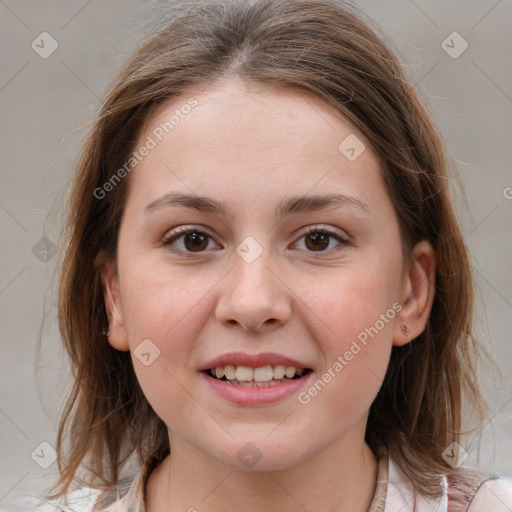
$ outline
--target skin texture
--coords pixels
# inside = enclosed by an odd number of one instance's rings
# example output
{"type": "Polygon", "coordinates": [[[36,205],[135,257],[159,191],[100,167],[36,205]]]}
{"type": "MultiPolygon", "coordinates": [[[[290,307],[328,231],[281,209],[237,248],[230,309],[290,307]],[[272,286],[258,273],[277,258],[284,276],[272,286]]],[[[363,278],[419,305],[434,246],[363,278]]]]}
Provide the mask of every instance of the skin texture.
{"type": "Polygon", "coordinates": [[[231,78],[162,105],[149,119],[139,137],[138,147],[192,95],[199,104],[147,154],[130,176],[131,183],[120,229],[117,261],[102,265],[106,307],[110,322],[109,343],[118,350],[130,350],[138,380],[149,402],[168,427],[172,454],[150,476],[146,489],[147,512],[197,509],[203,511],[233,510],[262,511],[366,511],[373,495],[376,477],[376,459],[364,441],[368,412],[385,376],[392,346],[411,342],[400,326],[405,323],[413,339],[425,328],[433,299],[434,251],[425,240],[416,246],[409,262],[403,258],[397,217],[383,181],[377,157],[364,137],[335,111],[318,99],[289,89],[262,88],[231,78]],[[274,352],[303,361],[314,371],[313,383],[344,354],[359,335],[397,302],[402,308],[307,405],[299,402],[296,394],[270,405],[244,406],[228,402],[211,391],[197,372],[202,363],[227,352],[274,352]],[[323,195],[337,192],[365,202],[368,212],[343,203],[322,211],[291,213],[281,218],[274,216],[275,205],[291,196],[323,195]],[[168,205],[144,208],[169,192],[192,193],[225,202],[235,217],[168,205]],[[199,252],[183,236],[167,246],[162,242],[176,226],[193,227],[209,236],[199,252]],[[350,134],[355,134],[367,147],[358,158],[350,162],[337,147],[350,134]],[[263,252],[249,265],[235,250],[248,236],[257,241],[263,252]],[[147,367],[133,353],[145,338],[158,347],[160,355],[147,367]],[[348,245],[330,236],[323,245],[300,230],[318,224],[334,230],[348,245]],[[236,454],[249,441],[261,452],[261,460],[248,469],[236,454]]]}

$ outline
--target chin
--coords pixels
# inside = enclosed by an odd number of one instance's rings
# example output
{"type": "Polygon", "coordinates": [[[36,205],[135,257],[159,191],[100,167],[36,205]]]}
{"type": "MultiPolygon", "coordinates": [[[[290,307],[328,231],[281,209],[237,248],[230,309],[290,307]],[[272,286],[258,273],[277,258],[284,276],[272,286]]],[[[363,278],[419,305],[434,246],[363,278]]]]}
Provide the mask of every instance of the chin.
{"type": "Polygon", "coordinates": [[[262,439],[257,436],[247,437],[245,442],[232,440],[231,444],[232,450],[222,452],[217,454],[211,453],[221,463],[233,469],[257,472],[264,471],[278,471],[287,469],[300,462],[307,454],[297,451],[297,447],[301,445],[300,441],[290,443],[291,439],[288,439],[287,445],[283,445],[279,440],[262,439]]]}

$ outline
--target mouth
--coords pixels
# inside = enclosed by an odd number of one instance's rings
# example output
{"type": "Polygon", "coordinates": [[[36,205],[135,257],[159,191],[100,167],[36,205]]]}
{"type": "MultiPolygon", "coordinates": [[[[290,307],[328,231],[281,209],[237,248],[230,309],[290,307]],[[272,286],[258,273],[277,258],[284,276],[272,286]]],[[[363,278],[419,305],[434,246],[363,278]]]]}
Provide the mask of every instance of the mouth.
{"type": "Polygon", "coordinates": [[[231,385],[236,386],[259,388],[271,387],[305,378],[313,370],[309,368],[298,368],[279,364],[256,367],[228,365],[224,366],[218,366],[204,370],[204,373],[209,377],[217,381],[221,381],[231,385]]]}

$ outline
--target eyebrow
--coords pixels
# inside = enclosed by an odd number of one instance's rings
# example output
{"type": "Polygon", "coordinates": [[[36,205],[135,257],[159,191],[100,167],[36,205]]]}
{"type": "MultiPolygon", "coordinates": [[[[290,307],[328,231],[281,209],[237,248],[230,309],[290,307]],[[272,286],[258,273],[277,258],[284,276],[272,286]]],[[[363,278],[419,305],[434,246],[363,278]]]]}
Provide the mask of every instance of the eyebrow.
{"type": "MultiPolygon", "coordinates": [[[[298,196],[293,196],[283,201],[277,205],[274,214],[278,218],[293,213],[310,212],[324,210],[338,206],[352,207],[364,213],[370,214],[370,209],[368,205],[361,200],[354,197],[342,194],[330,194],[326,195],[298,196]]],[[[184,207],[217,214],[234,217],[234,211],[224,202],[220,202],[208,197],[189,194],[168,193],[145,206],[145,213],[161,207],[168,206],[173,206],[184,207]]]]}

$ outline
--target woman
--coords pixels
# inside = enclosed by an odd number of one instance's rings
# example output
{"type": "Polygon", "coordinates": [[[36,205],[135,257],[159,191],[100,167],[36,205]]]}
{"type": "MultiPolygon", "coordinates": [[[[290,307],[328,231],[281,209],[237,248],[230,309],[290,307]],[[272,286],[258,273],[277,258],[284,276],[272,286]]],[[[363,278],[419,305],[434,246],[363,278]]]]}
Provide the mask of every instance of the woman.
{"type": "Polygon", "coordinates": [[[464,467],[463,406],[471,403],[483,422],[486,408],[475,380],[475,362],[481,349],[472,334],[472,283],[468,256],[450,200],[447,157],[436,128],[393,51],[359,14],[336,0],[265,0],[197,3],[165,23],[132,54],[115,79],[83,149],[69,203],[68,242],[60,280],[60,328],[75,374],[74,388],[61,421],[57,445],[60,478],[46,498],[67,497],[72,481],[86,485],[87,497],[73,492],[70,503],[85,510],[208,511],[226,510],[391,511],[505,510],[511,483],[489,473],[464,467]],[[120,480],[120,470],[133,454],[138,454],[139,473],[120,480]],[[78,477],[82,465],[90,474],[78,477]]]}

